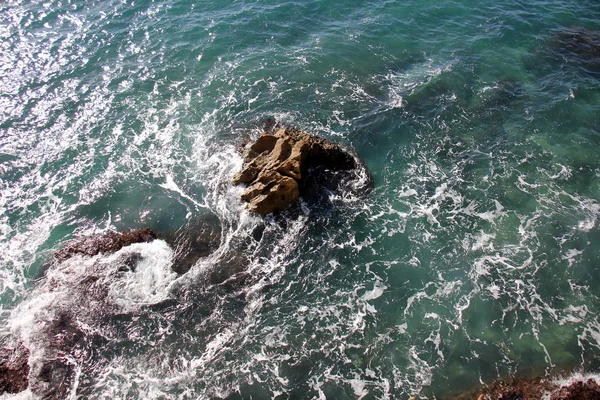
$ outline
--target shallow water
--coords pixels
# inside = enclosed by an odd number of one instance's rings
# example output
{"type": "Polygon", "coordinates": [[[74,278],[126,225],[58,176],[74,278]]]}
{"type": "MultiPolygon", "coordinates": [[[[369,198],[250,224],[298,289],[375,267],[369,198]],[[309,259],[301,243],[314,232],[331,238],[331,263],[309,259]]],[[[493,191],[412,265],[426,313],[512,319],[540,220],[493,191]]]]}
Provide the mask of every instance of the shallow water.
{"type": "Polygon", "coordinates": [[[442,399],[505,375],[553,373],[568,369],[597,374],[600,362],[599,285],[600,143],[600,5],[591,1],[449,1],[308,1],[304,2],[52,1],[12,1],[0,5],[0,300],[4,342],[24,341],[36,361],[60,355],[72,368],[70,387],[72,398],[406,398],[416,394],[442,399]],[[246,212],[230,179],[242,163],[235,146],[257,135],[268,116],[352,148],[371,170],[376,186],[366,199],[346,192],[331,193],[328,205],[301,204],[298,216],[291,212],[278,219],[268,217],[262,238],[252,234],[261,221],[246,212]],[[53,263],[50,254],[73,236],[148,226],[157,231],[173,231],[190,225],[209,212],[219,216],[223,238],[217,251],[180,277],[170,272],[173,252],[163,240],[120,250],[143,255],[134,273],[111,270],[121,254],[53,263]],[[63,325],[80,333],[67,345],[56,338],[55,320],[71,315],[63,325]],[[67,348],[61,354],[48,334],[67,348]]]}

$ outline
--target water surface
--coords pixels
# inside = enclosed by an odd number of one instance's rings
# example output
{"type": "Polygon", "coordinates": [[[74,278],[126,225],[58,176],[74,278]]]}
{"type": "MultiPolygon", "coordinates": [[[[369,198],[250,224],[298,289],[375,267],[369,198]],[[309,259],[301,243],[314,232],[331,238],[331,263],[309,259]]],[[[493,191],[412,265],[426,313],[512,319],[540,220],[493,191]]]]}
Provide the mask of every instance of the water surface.
{"type": "Polygon", "coordinates": [[[38,361],[57,353],[46,336],[59,315],[70,314],[68,325],[83,333],[60,355],[73,369],[70,388],[73,398],[405,398],[415,395],[443,398],[511,374],[545,374],[570,369],[598,373],[600,346],[599,302],[600,127],[600,4],[586,0],[518,1],[287,1],[14,1],[0,5],[0,313],[6,343],[21,339],[38,361]],[[263,119],[271,117],[352,148],[372,171],[376,187],[368,198],[331,192],[329,205],[302,205],[300,215],[285,214],[286,224],[269,217],[262,237],[251,234],[262,221],[246,212],[230,179],[242,163],[235,146],[259,134],[263,119]],[[61,265],[50,262],[52,252],[70,238],[91,233],[148,226],[157,231],[184,229],[210,212],[219,216],[223,236],[219,249],[182,276],[170,273],[173,251],[162,240],[90,259],[76,258],[61,265]],[[110,274],[98,265],[112,265],[121,254],[135,252],[144,256],[135,273],[110,274]],[[99,276],[103,294],[90,294],[82,283],[91,272],[99,276]]]}

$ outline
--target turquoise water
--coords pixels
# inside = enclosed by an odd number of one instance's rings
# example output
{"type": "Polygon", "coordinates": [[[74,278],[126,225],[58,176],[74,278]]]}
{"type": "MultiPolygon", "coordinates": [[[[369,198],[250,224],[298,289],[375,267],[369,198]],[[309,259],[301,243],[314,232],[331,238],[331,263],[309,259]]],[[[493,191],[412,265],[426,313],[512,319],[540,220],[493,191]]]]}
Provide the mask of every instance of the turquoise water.
{"type": "Polygon", "coordinates": [[[600,269],[600,150],[600,4],[593,1],[315,1],[14,1],[0,4],[0,296],[3,343],[23,342],[32,352],[32,368],[56,357],[71,367],[67,385],[73,398],[185,399],[190,398],[408,398],[411,394],[443,399],[503,376],[555,373],[570,369],[596,374],[600,368],[600,269]],[[367,198],[331,192],[329,207],[302,204],[300,215],[284,214],[285,223],[268,217],[262,238],[251,234],[262,221],[246,212],[230,180],[242,163],[235,147],[256,135],[267,116],[353,148],[372,172],[376,187],[367,198]],[[91,259],[77,258],[59,265],[51,261],[52,252],[73,236],[148,226],[158,231],[184,230],[209,212],[219,216],[223,236],[218,250],[181,276],[169,272],[173,251],[162,240],[91,259]],[[67,348],[57,348],[53,322],[66,313],[79,333],[67,348]],[[107,273],[116,256],[133,251],[144,255],[134,274],[107,273]],[[84,282],[92,274],[100,279],[92,289],[84,282]]]}

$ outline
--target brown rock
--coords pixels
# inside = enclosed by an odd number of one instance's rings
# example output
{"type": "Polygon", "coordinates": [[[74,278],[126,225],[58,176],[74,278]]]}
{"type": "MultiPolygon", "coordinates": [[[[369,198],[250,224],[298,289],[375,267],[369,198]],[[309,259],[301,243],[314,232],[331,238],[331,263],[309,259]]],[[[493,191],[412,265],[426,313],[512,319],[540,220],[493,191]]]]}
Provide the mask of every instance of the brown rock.
{"type": "Polygon", "coordinates": [[[233,179],[234,184],[247,183],[249,183],[253,181],[259,173],[260,173],[261,169],[253,166],[248,166],[236,174],[233,179]]]}
{"type": "Polygon", "coordinates": [[[295,129],[278,127],[274,122],[267,125],[267,129],[244,153],[244,163],[240,172],[235,175],[233,180],[234,184],[244,183],[249,185],[240,198],[249,203],[248,210],[263,215],[286,209],[300,196],[300,188],[305,187],[302,179],[314,168],[323,168],[334,171],[353,169],[357,167],[357,163],[352,155],[337,145],[324,139],[295,129]]]}
{"type": "Polygon", "coordinates": [[[96,255],[100,253],[111,252],[115,252],[128,245],[135,243],[148,242],[157,238],[157,236],[150,228],[146,228],[123,232],[109,232],[104,234],[80,238],[72,240],[66,243],[62,249],[53,254],[58,261],[64,261],[76,255],[80,254],[90,256],[96,255]]]}
{"type": "Polygon", "coordinates": [[[252,199],[248,207],[249,211],[262,215],[266,215],[272,213],[272,212],[283,211],[299,197],[299,190],[298,183],[292,178],[278,174],[281,178],[278,179],[274,185],[267,185],[265,189],[257,196],[252,199]]]}
{"type": "Polygon", "coordinates": [[[299,189],[298,184],[293,178],[283,175],[276,171],[269,169],[265,169],[260,174],[254,183],[246,189],[242,195],[243,200],[249,202],[248,210],[263,215],[278,211],[284,210],[299,197],[299,189]]]}
{"type": "Polygon", "coordinates": [[[267,185],[257,181],[250,186],[243,192],[241,196],[242,200],[246,201],[247,202],[251,202],[252,200],[260,195],[266,191],[267,185]]]}
{"type": "Polygon", "coordinates": [[[18,347],[13,349],[3,348],[0,349],[0,394],[5,393],[18,393],[27,389],[29,380],[28,378],[30,369],[28,364],[29,352],[24,346],[20,345],[18,347]]]}
{"type": "Polygon", "coordinates": [[[258,175],[265,167],[269,163],[270,159],[266,154],[262,153],[253,158],[246,157],[250,159],[247,165],[239,172],[235,175],[233,180],[234,184],[245,183],[249,183],[256,179],[258,175]]]}
{"type": "Polygon", "coordinates": [[[290,154],[285,161],[284,160],[276,170],[282,174],[289,176],[296,180],[301,180],[301,166],[302,152],[306,146],[306,142],[302,140],[298,140],[294,145],[292,149],[290,154]]]}
{"type": "Polygon", "coordinates": [[[291,139],[285,138],[279,138],[276,143],[270,157],[272,161],[276,163],[280,163],[288,159],[291,153],[292,147],[294,144],[291,139]]]}

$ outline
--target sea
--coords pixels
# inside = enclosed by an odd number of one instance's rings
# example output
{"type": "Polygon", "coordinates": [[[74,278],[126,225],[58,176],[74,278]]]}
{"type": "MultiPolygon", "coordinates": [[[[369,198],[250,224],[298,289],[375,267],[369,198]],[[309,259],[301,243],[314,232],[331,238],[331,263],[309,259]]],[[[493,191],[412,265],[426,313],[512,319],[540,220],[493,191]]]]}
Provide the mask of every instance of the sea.
{"type": "Polygon", "coordinates": [[[30,389],[8,398],[51,398],[38,387],[55,385],[55,398],[82,399],[405,399],[451,399],[501,378],[599,373],[600,364],[600,3],[596,0],[86,0],[7,0],[0,2],[0,345],[29,348],[30,389]],[[372,174],[373,188],[367,193],[329,190],[322,203],[300,200],[294,210],[263,218],[248,212],[232,179],[243,163],[239,147],[259,136],[268,118],[332,141],[356,154],[372,174]],[[216,220],[220,236],[213,252],[197,260],[185,274],[171,270],[177,247],[162,239],[125,247],[117,252],[57,261],[52,255],[73,238],[148,227],[157,232],[180,232],[194,237],[197,221],[216,220]],[[130,256],[136,261],[130,270],[116,269],[117,259],[130,256]]]}

